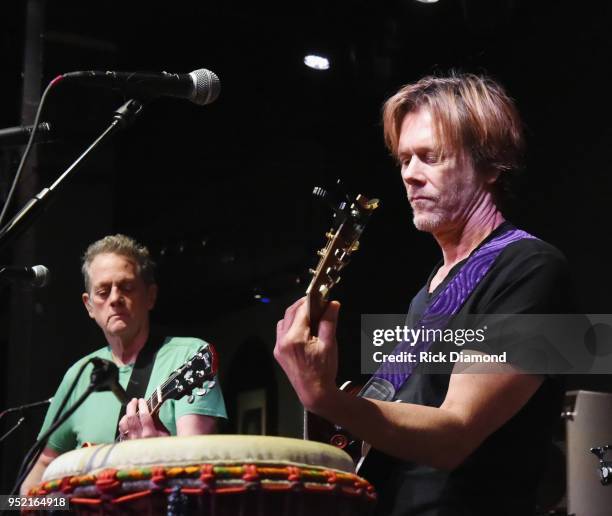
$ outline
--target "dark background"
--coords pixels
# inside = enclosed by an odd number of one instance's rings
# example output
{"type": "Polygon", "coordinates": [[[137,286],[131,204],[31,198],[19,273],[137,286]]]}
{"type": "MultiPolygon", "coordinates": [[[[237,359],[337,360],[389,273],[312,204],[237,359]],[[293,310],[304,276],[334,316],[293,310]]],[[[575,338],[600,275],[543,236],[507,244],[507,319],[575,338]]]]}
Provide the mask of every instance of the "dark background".
{"type": "MultiPolygon", "coordinates": [[[[276,321],[289,300],[299,297],[306,287],[304,272],[316,262],[314,255],[330,219],[329,210],[310,196],[314,185],[330,187],[341,177],[347,190],[383,199],[364,235],[361,248],[334,294],[343,304],[340,339],[342,378],[358,375],[359,316],[363,313],[402,313],[440,256],[431,238],[414,230],[399,172],[382,144],[380,104],[401,85],[423,75],[452,68],[489,74],[506,85],[524,117],[528,144],[526,167],[509,216],[514,223],[561,248],[571,263],[579,295],[587,313],[610,313],[607,243],[612,177],[609,158],[610,122],[609,77],[612,15],[608,2],[445,0],[427,6],[413,0],[312,2],[284,5],[231,1],[213,5],[205,2],[57,2],[8,0],[0,5],[0,54],[3,65],[0,128],[29,123],[44,85],[62,72],[97,69],[185,72],[204,67],[218,74],[223,88],[217,102],[203,108],[180,99],[162,98],[151,103],[136,123],[95,154],[76,174],[45,213],[22,236],[0,252],[0,265],[45,263],[53,272],[53,283],[44,290],[28,291],[2,286],[0,293],[0,409],[51,396],[66,366],[101,344],[99,332],[81,308],[80,256],[90,242],[110,232],[124,232],[149,245],[158,262],[161,296],[153,317],[159,324],[208,339],[212,333],[223,360],[222,376],[231,412],[236,389],[265,386],[270,394],[270,433],[282,433],[292,397],[270,355],[276,321]],[[331,70],[317,71],[303,66],[304,54],[322,52],[331,59],[331,70]],[[40,30],[28,37],[26,26],[38,17],[40,30]],[[260,292],[272,301],[263,307],[253,294],[260,292]],[[24,76],[34,91],[24,99],[24,76]]],[[[109,122],[124,98],[119,93],[64,83],[51,91],[42,118],[56,127],[59,141],[39,145],[24,176],[21,196],[12,211],[57,177],[109,122]]],[[[1,446],[4,493],[40,424],[42,413],[35,413],[1,446]]],[[[0,200],[4,200],[22,148],[0,148],[0,200]]],[[[572,386],[611,391],[610,377],[572,378],[572,386]]]]}

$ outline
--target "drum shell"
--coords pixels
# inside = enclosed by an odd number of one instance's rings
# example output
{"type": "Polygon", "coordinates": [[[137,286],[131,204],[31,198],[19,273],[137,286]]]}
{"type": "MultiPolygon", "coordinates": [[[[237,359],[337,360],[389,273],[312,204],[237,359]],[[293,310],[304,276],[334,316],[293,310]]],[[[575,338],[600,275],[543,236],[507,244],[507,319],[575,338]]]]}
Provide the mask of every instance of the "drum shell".
{"type": "MultiPolygon", "coordinates": [[[[612,394],[581,390],[567,392],[565,410],[567,445],[567,489],[568,513],[577,516],[609,516],[612,512],[612,485],[602,486],[599,480],[598,469],[598,459],[589,452],[589,448],[612,444],[612,394]]],[[[607,459],[612,461],[612,452],[607,459]]]]}

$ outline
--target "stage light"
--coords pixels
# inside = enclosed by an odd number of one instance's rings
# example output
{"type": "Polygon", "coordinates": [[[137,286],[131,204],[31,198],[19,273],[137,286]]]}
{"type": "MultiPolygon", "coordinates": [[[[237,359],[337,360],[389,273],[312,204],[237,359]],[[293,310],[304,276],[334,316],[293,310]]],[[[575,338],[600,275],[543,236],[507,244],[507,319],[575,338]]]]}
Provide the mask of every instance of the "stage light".
{"type": "Polygon", "coordinates": [[[416,0],[417,2],[427,4],[431,4],[436,3],[440,0],[416,0]]]}
{"type": "Polygon", "coordinates": [[[262,303],[266,304],[270,303],[271,299],[267,297],[258,292],[255,292],[253,296],[255,300],[256,300],[262,303]]]}
{"type": "Polygon", "coordinates": [[[316,70],[328,70],[330,67],[330,63],[329,59],[323,56],[311,54],[304,56],[304,64],[309,67],[316,70]]]}

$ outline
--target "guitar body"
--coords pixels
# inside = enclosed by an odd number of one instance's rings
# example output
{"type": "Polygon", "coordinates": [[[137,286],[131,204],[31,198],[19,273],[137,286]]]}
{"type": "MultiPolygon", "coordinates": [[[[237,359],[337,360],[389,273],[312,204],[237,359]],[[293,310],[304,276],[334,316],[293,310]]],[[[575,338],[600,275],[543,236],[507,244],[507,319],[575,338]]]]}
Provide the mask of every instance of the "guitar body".
{"type": "MultiPolygon", "coordinates": [[[[363,455],[364,442],[359,439],[354,437],[345,429],[311,412],[305,411],[305,439],[311,440],[332,445],[341,449],[348,453],[351,457],[356,465],[359,463],[363,455]]],[[[357,396],[363,386],[347,381],[341,386],[341,390],[345,391],[352,395],[357,396]]]]}

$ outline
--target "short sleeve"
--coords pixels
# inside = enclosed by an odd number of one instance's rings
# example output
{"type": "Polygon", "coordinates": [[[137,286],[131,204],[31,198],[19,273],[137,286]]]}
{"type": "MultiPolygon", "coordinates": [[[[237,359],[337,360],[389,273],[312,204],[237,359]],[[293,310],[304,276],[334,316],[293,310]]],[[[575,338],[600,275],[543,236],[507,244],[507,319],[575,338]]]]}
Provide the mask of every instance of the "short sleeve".
{"type": "Polygon", "coordinates": [[[487,293],[482,295],[475,308],[474,313],[485,314],[540,314],[575,313],[576,308],[571,277],[567,261],[561,252],[545,242],[530,239],[517,242],[509,246],[499,257],[479,289],[487,293]]]}
{"type": "MultiPolygon", "coordinates": [[[[181,416],[188,415],[203,415],[227,418],[224,400],[218,377],[215,377],[213,386],[203,395],[198,395],[195,390],[193,403],[189,403],[189,396],[184,396],[175,400],[170,400],[162,405],[160,412],[160,418],[164,424],[172,433],[176,433],[176,423],[181,416]]],[[[159,383],[167,378],[170,373],[180,367],[187,361],[191,359],[194,355],[206,342],[200,339],[191,337],[169,337],[166,343],[158,353],[152,377],[149,383],[148,391],[152,391],[159,383]]]]}
{"type": "MultiPolygon", "coordinates": [[[[68,369],[59,386],[48,409],[41,429],[38,435],[38,439],[50,428],[57,413],[76,376],[81,363],[79,362],[68,369]]],[[[71,418],[69,418],[49,437],[47,446],[59,453],[64,453],[73,449],[77,446],[77,439],[74,431],[73,431],[71,418]]],[[[71,398],[67,403],[65,407],[70,407],[73,401],[71,398]]]]}
{"type": "Polygon", "coordinates": [[[215,377],[214,387],[208,392],[202,396],[196,395],[193,403],[189,403],[187,398],[183,397],[175,402],[175,416],[176,420],[185,415],[205,415],[217,417],[227,418],[224,400],[220,385],[217,377],[215,377]]]}

